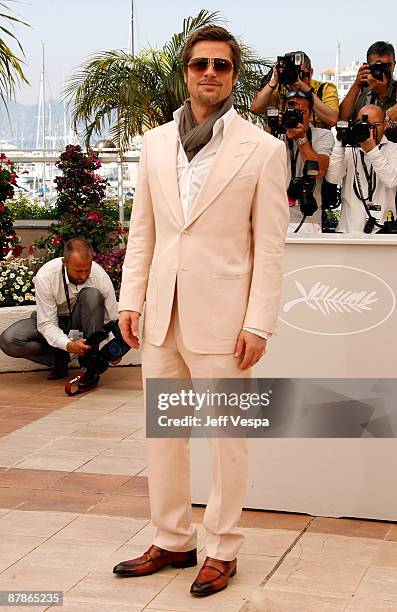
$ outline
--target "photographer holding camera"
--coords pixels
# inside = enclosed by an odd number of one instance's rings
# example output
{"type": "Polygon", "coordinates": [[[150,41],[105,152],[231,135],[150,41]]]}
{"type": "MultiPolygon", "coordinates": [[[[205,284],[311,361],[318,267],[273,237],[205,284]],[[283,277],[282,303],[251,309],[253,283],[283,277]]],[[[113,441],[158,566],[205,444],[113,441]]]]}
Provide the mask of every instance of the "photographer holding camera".
{"type": "Polygon", "coordinates": [[[290,52],[283,56],[279,56],[272,72],[262,79],[261,86],[251,105],[251,111],[258,114],[265,112],[268,107],[276,107],[282,111],[288,91],[300,91],[307,94],[312,93],[313,107],[310,117],[310,122],[314,127],[323,128],[330,128],[334,126],[338,118],[339,105],[337,88],[334,83],[328,82],[323,83],[312,78],[313,72],[310,59],[305,52],[290,52]]]}
{"type": "Polygon", "coordinates": [[[332,153],[326,178],[330,183],[339,183],[343,178],[342,189],[342,209],[337,231],[347,233],[351,232],[370,233],[380,227],[387,221],[392,221],[396,219],[395,199],[397,183],[397,144],[388,141],[384,133],[384,112],[379,106],[369,105],[362,108],[356,121],[337,121],[337,141],[332,153]]]}
{"type": "Polygon", "coordinates": [[[286,96],[286,108],[278,120],[279,124],[273,131],[280,139],[284,140],[287,150],[287,191],[290,209],[290,230],[294,229],[299,230],[302,220],[304,225],[303,232],[321,232],[321,192],[322,180],[327,171],[328,165],[334,142],[334,138],[330,130],[310,126],[309,118],[313,107],[312,96],[301,91],[289,91],[286,96]],[[317,166],[312,162],[317,162],[317,166]]]}
{"type": "MultiPolygon", "coordinates": [[[[40,268],[34,279],[36,298],[37,312],[32,313],[31,318],[18,321],[6,329],[0,336],[0,347],[8,356],[28,359],[36,363],[49,366],[52,370],[48,376],[49,380],[67,378],[70,353],[84,359],[91,346],[87,344],[85,339],[102,329],[105,321],[118,319],[118,308],[114,289],[110,277],[93,259],[93,252],[89,243],[82,239],[77,238],[68,241],[64,248],[64,257],[59,257],[49,261],[40,268]]],[[[99,380],[99,375],[93,371],[90,381],[90,374],[81,382],[80,389],[91,385],[99,380]]]]}
{"type": "Polygon", "coordinates": [[[380,106],[385,112],[385,134],[389,141],[397,142],[397,81],[392,78],[395,67],[395,53],[394,48],[389,42],[377,41],[370,46],[367,52],[367,61],[359,69],[355,81],[340,106],[339,119],[343,120],[356,119],[360,110],[369,104],[380,106]]]}

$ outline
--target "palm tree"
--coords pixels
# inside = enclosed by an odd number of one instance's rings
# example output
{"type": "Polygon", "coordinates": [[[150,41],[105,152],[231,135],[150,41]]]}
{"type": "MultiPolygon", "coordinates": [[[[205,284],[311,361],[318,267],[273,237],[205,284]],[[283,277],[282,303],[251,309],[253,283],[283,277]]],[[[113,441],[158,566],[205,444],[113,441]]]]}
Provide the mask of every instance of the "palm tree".
{"type": "MultiPolygon", "coordinates": [[[[23,49],[19,41],[9,28],[17,24],[22,24],[27,26],[29,25],[16,17],[8,13],[0,12],[0,98],[6,107],[6,100],[14,95],[17,82],[20,81],[29,84],[22,68],[22,63],[12,50],[3,37],[5,36],[11,38],[17,45],[23,55],[23,49]]],[[[11,11],[5,2],[0,2],[0,10],[11,11]]]]}
{"type": "MultiPolygon", "coordinates": [[[[120,50],[102,52],[89,59],[69,80],[63,93],[72,105],[72,116],[75,131],[82,122],[87,147],[93,135],[110,126],[110,136],[123,150],[127,149],[132,137],[156,126],[172,120],[174,111],[180,106],[189,95],[183,78],[181,53],[187,37],[195,30],[201,27],[220,23],[219,13],[202,10],[196,16],[184,19],[182,31],[174,35],[161,50],[147,49],[135,56],[120,50]]],[[[238,83],[235,89],[235,106],[238,112],[246,117],[250,116],[249,106],[252,98],[257,89],[260,77],[269,70],[269,61],[260,58],[246,45],[242,44],[242,63],[238,83]]]]}

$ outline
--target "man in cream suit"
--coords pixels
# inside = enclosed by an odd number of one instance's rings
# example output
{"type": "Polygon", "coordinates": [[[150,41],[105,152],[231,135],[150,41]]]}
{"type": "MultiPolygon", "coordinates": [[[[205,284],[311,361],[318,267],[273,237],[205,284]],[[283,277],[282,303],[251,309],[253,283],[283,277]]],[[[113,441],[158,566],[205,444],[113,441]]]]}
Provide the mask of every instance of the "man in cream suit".
{"type": "MultiPolygon", "coordinates": [[[[240,49],[234,37],[221,27],[207,27],[194,32],[187,41],[183,55],[184,75],[191,98],[174,113],[174,121],[145,133],[123,275],[119,308],[123,337],[131,347],[139,347],[138,322],[145,301],[142,352],[143,381],[149,378],[227,378],[250,377],[250,368],[265,354],[266,340],[274,331],[281,293],[283,248],[289,217],[286,193],[286,157],[284,144],[238,116],[232,105],[232,89],[237,81],[240,64],[240,49]]],[[[148,439],[149,488],[152,520],[155,529],[153,545],[139,558],[121,562],[112,570],[120,576],[139,576],[153,573],[165,566],[184,567],[196,565],[196,531],[191,522],[191,505],[189,481],[189,440],[185,438],[148,439]]],[[[191,588],[192,595],[206,596],[225,588],[236,571],[236,559],[243,537],[237,526],[244,501],[247,477],[247,440],[240,438],[209,438],[212,455],[212,486],[203,522],[206,532],[206,560],[191,588]]]]}

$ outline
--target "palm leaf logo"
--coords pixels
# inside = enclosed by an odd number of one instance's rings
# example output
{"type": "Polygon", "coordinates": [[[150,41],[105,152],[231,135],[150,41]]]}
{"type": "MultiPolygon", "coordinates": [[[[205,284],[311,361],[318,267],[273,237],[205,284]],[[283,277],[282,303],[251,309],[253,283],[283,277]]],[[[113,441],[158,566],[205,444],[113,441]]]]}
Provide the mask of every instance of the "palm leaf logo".
{"type": "Polygon", "coordinates": [[[354,312],[362,314],[365,311],[373,310],[371,304],[377,302],[376,291],[371,292],[361,291],[347,291],[336,288],[332,288],[321,281],[316,282],[308,292],[300,282],[295,280],[296,286],[300,294],[300,297],[285,303],[283,307],[283,312],[288,312],[299,303],[304,303],[313,310],[321,312],[324,316],[328,316],[331,312],[342,313],[350,313],[354,312]]]}

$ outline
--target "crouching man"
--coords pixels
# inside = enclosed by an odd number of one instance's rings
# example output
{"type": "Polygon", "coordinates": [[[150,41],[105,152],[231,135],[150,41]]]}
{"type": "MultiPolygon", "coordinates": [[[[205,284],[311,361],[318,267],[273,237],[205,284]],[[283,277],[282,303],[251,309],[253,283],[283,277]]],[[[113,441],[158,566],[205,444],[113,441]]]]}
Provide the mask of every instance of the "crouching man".
{"type": "MultiPolygon", "coordinates": [[[[47,379],[54,380],[68,377],[68,365],[72,354],[82,358],[89,349],[86,340],[92,333],[102,328],[106,321],[118,318],[116,297],[110,277],[93,259],[92,247],[84,240],[76,237],[65,244],[63,256],[49,261],[41,267],[34,279],[36,297],[37,311],[32,313],[31,318],[18,321],[6,329],[0,336],[0,349],[11,357],[27,359],[39,364],[48,366],[52,369],[47,379]]],[[[91,385],[93,381],[85,378],[79,385],[91,385]]],[[[99,378],[99,374],[92,375],[99,378]]]]}

